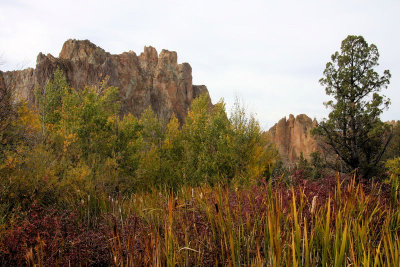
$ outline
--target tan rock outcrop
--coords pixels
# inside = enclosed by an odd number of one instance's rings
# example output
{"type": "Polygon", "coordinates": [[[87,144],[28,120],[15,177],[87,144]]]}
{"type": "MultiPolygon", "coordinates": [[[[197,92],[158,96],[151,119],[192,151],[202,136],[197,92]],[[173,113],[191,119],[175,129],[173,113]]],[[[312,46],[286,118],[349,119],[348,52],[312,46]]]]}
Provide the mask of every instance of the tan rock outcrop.
{"type": "Polygon", "coordinates": [[[80,89],[87,85],[97,85],[108,76],[108,85],[119,87],[123,114],[131,113],[138,117],[150,105],[161,120],[168,120],[174,112],[181,123],[184,121],[188,108],[195,97],[202,93],[208,93],[206,86],[192,86],[192,69],[188,63],[177,64],[177,52],[162,50],[159,55],[154,47],[145,47],[144,52],[137,56],[132,50],[115,56],[111,54],[87,40],[67,40],[64,44],[58,58],[49,54],[45,55],[40,53],[37,58],[36,68],[19,71],[4,72],[5,87],[12,89],[16,93],[17,97],[27,99],[29,103],[33,105],[35,101],[34,91],[36,87],[43,88],[56,69],[60,68],[64,73],[70,85],[76,89],[80,89]]]}
{"type": "Polygon", "coordinates": [[[315,119],[313,120],[304,114],[299,115],[295,117],[291,114],[287,120],[285,116],[280,121],[270,128],[268,132],[272,141],[276,144],[282,159],[284,163],[294,162],[298,160],[302,152],[305,158],[309,158],[310,154],[315,151],[322,151],[316,140],[310,133],[311,129],[316,126],[317,123],[315,119]]]}

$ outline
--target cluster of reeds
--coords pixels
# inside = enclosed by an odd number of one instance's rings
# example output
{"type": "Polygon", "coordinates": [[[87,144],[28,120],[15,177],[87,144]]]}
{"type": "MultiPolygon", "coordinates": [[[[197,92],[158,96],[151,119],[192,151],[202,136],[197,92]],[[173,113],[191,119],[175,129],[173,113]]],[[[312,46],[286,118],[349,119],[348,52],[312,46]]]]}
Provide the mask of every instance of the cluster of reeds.
{"type": "Polygon", "coordinates": [[[394,198],[389,186],[379,183],[359,184],[350,178],[342,179],[331,177],[319,181],[299,180],[291,188],[278,181],[240,188],[202,186],[195,188],[185,187],[177,192],[164,192],[157,190],[147,193],[133,194],[129,197],[111,197],[101,194],[83,199],[70,215],[66,211],[60,216],[56,210],[48,211],[36,208],[24,221],[15,223],[3,236],[0,245],[0,260],[3,264],[56,265],[93,265],[102,264],[120,266],[314,266],[400,266],[400,202],[394,198]]]}
{"type": "MultiPolygon", "coordinates": [[[[334,190],[319,194],[318,187],[306,184],[290,188],[279,187],[269,184],[245,189],[235,190],[219,187],[215,188],[205,187],[193,189],[185,188],[175,195],[155,193],[146,195],[135,195],[127,202],[120,205],[119,213],[131,206],[131,211],[140,217],[149,230],[142,238],[146,240],[142,249],[137,250],[130,244],[130,240],[137,237],[136,229],[129,228],[114,229],[110,245],[115,265],[126,266],[144,264],[176,266],[211,265],[225,265],[238,266],[242,265],[267,266],[400,266],[400,225],[399,202],[393,202],[382,193],[380,186],[372,185],[365,189],[352,178],[342,182],[338,179],[334,190]],[[125,244],[121,244],[121,236],[125,236],[125,244]],[[138,258],[142,262],[132,262],[138,258]]],[[[123,216],[115,213],[115,218],[123,216]]],[[[120,219],[121,226],[125,220],[120,219]]]]}

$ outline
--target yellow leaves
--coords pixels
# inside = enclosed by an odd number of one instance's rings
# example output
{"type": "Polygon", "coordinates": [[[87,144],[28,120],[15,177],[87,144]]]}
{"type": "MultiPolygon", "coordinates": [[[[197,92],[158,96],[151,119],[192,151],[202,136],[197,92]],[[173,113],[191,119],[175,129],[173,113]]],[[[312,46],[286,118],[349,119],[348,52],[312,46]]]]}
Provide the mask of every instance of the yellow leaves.
{"type": "Polygon", "coordinates": [[[167,131],[165,139],[163,146],[164,149],[169,150],[167,149],[171,149],[174,147],[174,143],[179,137],[181,133],[180,129],[179,128],[179,122],[175,115],[176,114],[173,114],[171,119],[167,126],[167,131]]]}
{"type": "Polygon", "coordinates": [[[115,124],[116,121],[115,116],[108,116],[107,120],[107,124],[111,124],[111,125],[115,124]]]}
{"type": "Polygon", "coordinates": [[[390,174],[397,176],[400,176],[400,157],[398,157],[387,161],[385,165],[389,170],[390,174]]]}
{"type": "Polygon", "coordinates": [[[18,146],[17,146],[15,151],[9,151],[5,153],[4,157],[5,157],[3,162],[0,165],[0,169],[8,169],[9,171],[16,170],[18,166],[24,163],[25,162],[24,153],[26,153],[26,147],[18,146]]]}
{"type": "Polygon", "coordinates": [[[63,144],[63,150],[65,154],[68,150],[68,149],[72,143],[76,142],[77,138],[77,135],[73,133],[70,134],[64,137],[65,138],[63,144]]]}
{"type": "Polygon", "coordinates": [[[173,144],[171,140],[172,139],[167,138],[164,143],[163,146],[164,149],[168,150],[173,148],[173,144]]]}
{"type": "Polygon", "coordinates": [[[86,194],[84,193],[89,191],[90,181],[90,179],[89,179],[92,174],[92,169],[84,163],[80,163],[76,167],[69,169],[66,173],[66,174],[65,178],[60,181],[60,186],[63,190],[65,192],[71,194],[85,195],[86,194]]]}
{"type": "Polygon", "coordinates": [[[20,127],[24,129],[26,133],[31,134],[37,133],[40,131],[41,127],[39,116],[36,112],[29,108],[26,102],[22,102],[17,105],[17,120],[13,122],[13,126],[20,127]]]}
{"type": "Polygon", "coordinates": [[[8,155],[4,163],[4,164],[7,168],[14,169],[16,166],[18,162],[18,158],[14,157],[9,155],[9,157],[8,155]]]}

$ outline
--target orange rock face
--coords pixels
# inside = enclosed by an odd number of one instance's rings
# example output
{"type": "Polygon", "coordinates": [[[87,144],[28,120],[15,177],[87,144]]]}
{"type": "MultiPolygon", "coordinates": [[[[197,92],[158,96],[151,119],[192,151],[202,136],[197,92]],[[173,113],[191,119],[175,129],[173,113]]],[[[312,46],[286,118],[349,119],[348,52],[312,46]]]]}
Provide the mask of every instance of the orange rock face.
{"type": "Polygon", "coordinates": [[[87,85],[97,85],[108,76],[108,85],[119,87],[123,114],[131,113],[137,117],[150,105],[161,120],[168,120],[174,112],[180,122],[184,121],[188,108],[193,100],[200,93],[209,93],[205,86],[192,86],[192,67],[187,63],[177,64],[177,52],[162,50],[159,56],[154,47],[145,47],[144,52],[137,56],[132,50],[118,55],[112,55],[89,41],[69,40],[64,43],[58,58],[40,53],[37,58],[36,68],[7,72],[3,74],[6,87],[11,89],[16,93],[17,97],[27,99],[32,106],[35,102],[34,91],[36,87],[43,88],[56,69],[60,68],[64,73],[70,85],[75,88],[80,89],[87,85]]]}
{"type": "Polygon", "coordinates": [[[311,129],[316,126],[316,120],[313,120],[304,114],[299,115],[295,117],[291,114],[290,114],[288,119],[283,118],[268,131],[272,141],[276,144],[282,159],[286,163],[297,161],[302,152],[305,158],[309,158],[310,154],[313,152],[321,150],[315,138],[310,133],[311,129]]]}

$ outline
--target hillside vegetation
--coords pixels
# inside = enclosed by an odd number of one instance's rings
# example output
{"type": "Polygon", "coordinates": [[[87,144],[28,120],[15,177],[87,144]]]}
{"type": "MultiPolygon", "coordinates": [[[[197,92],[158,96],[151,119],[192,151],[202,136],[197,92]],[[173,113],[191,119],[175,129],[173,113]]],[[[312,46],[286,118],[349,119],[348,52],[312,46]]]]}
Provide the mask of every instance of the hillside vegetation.
{"type": "Polygon", "coordinates": [[[348,36],[342,43],[341,53],[336,52],[328,63],[321,82],[333,99],[325,104],[332,109],[329,118],[317,123],[312,122],[314,136],[319,136],[332,151],[330,157],[322,157],[320,151],[299,155],[297,163],[286,169],[267,133],[263,133],[257,121],[237,102],[228,116],[223,100],[213,106],[207,93],[200,96],[189,94],[190,103],[186,101],[183,111],[191,104],[187,116],[158,116],[149,106],[138,118],[121,109],[121,93],[117,87],[109,86],[107,78],[97,85],[73,89],[67,82],[62,70],[57,69],[44,88],[38,87],[34,96],[35,103],[19,101],[2,79],[0,92],[0,264],[6,266],[300,266],[400,266],[400,123],[383,123],[379,116],[390,103],[379,91],[389,84],[390,72],[386,70],[381,78],[373,69],[379,57],[376,46],[367,44],[362,36],[348,36]]]}
{"type": "Polygon", "coordinates": [[[399,161],[395,159],[388,162],[387,166],[391,174],[386,183],[356,184],[353,176],[333,175],[323,170],[321,161],[316,154],[310,164],[302,157],[294,171],[289,172],[280,165],[277,153],[261,130],[256,120],[237,104],[229,117],[226,113],[223,100],[212,106],[207,95],[197,98],[192,105],[183,125],[174,117],[167,123],[159,120],[151,109],[147,109],[139,119],[131,115],[120,116],[117,87],[106,87],[107,81],[79,91],[69,87],[61,71],[57,71],[46,87],[45,94],[37,94],[38,109],[31,109],[23,102],[16,103],[11,100],[3,107],[8,113],[1,125],[0,240],[0,262],[4,265],[54,266],[58,265],[173,266],[255,265],[262,266],[369,265],[398,266],[400,260],[399,161]]]}

